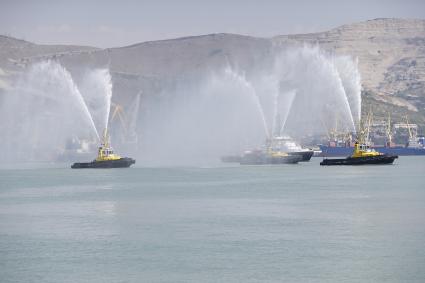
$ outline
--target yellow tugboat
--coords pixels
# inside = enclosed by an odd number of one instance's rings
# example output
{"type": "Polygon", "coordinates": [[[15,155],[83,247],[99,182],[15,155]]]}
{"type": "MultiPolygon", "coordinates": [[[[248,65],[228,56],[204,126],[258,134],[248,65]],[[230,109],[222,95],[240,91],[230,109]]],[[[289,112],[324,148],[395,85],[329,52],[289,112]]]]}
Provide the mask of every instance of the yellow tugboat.
{"type": "MultiPolygon", "coordinates": [[[[355,142],[353,151],[352,155],[344,159],[324,159],[319,165],[357,165],[380,164],[392,164],[398,156],[394,155],[385,154],[378,152],[371,148],[366,142],[369,138],[365,138],[365,132],[362,128],[359,135],[359,139],[355,142]]],[[[367,128],[367,134],[369,131],[367,128]]]]}
{"type": "Polygon", "coordinates": [[[131,158],[126,157],[122,157],[114,153],[109,141],[109,137],[105,128],[102,144],[98,149],[98,155],[96,159],[90,162],[75,163],[70,167],[74,169],[93,168],[124,168],[129,167],[133,164],[135,164],[135,160],[131,158]]]}
{"type": "Polygon", "coordinates": [[[378,152],[371,148],[365,144],[359,144],[357,141],[354,146],[354,150],[352,155],[344,159],[324,159],[319,165],[357,165],[378,164],[392,164],[397,157],[399,156],[395,155],[389,155],[378,152]]]}

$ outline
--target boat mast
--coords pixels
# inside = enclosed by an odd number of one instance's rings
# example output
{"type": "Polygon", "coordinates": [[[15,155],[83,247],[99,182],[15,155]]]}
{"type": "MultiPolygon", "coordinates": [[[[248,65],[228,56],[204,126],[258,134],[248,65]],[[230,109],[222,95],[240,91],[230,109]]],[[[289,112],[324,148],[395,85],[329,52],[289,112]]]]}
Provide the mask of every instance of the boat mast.
{"type": "Polygon", "coordinates": [[[366,139],[365,143],[368,143],[369,141],[370,135],[370,131],[371,125],[373,118],[373,113],[371,109],[368,115],[367,122],[366,135],[366,139]]]}
{"type": "Polygon", "coordinates": [[[387,144],[390,146],[392,143],[391,125],[391,116],[389,112],[388,117],[387,128],[386,132],[387,136],[387,144]]]}
{"type": "Polygon", "coordinates": [[[107,128],[105,128],[103,132],[103,138],[102,145],[107,148],[109,147],[109,138],[107,128]]]}
{"type": "Polygon", "coordinates": [[[410,125],[408,120],[408,116],[407,115],[405,116],[407,129],[408,129],[409,137],[410,140],[414,138],[413,137],[410,127],[410,125]]]}

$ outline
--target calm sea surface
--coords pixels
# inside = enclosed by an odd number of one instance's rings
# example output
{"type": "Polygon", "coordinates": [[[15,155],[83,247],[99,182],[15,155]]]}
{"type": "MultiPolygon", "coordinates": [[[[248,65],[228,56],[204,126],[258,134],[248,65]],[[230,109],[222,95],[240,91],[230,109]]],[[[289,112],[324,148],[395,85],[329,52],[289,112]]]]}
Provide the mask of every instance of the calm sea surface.
{"type": "Polygon", "coordinates": [[[425,157],[401,157],[391,166],[333,167],[319,167],[320,158],[298,165],[195,168],[150,168],[134,167],[127,169],[70,170],[64,165],[23,165],[0,169],[0,282],[345,282],[425,282],[425,157]]]}

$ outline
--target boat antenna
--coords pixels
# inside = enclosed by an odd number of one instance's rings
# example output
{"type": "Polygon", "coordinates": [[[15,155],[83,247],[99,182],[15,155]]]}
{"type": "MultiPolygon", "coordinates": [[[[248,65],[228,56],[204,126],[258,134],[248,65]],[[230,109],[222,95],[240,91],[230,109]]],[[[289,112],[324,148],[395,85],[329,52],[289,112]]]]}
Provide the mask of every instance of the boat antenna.
{"type": "Polygon", "coordinates": [[[325,130],[325,132],[328,138],[328,140],[331,140],[330,132],[331,132],[329,128],[328,128],[324,122],[322,117],[320,117],[320,121],[322,125],[322,126],[325,130]]]}
{"type": "Polygon", "coordinates": [[[392,142],[391,126],[391,116],[389,112],[388,115],[387,130],[387,135],[388,143],[391,144],[392,142]]]}
{"type": "Polygon", "coordinates": [[[103,146],[105,147],[109,147],[109,140],[108,131],[106,127],[103,132],[103,146]]]}
{"type": "Polygon", "coordinates": [[[111,122],[115,121],[116,117],[118,117],[120,123],[124,133],[124,136],[127,135],[127,121],[124,109],[120,104],[116,103],[112,103],[112,105],[114,108],[114,110],[112,114],[111,122]]]}
{"type": "Polygon", "coordinates": [[[410,125],[408,120],[408,116],[407,115],[405,116],[407,129],[408,129],[409,137],[410,139],[414,138],[412,136],[411,128],[410,130],[410,125]]]}
{"type": "Polygon", "coordinates": [[[366,136],[366,140],[364,141],[365,143],[369,142],[370,135],[370,131],[371,125],[373,118],[373,113],[371,107],[370,110],[368,114],[367,121],[366,136]]]}

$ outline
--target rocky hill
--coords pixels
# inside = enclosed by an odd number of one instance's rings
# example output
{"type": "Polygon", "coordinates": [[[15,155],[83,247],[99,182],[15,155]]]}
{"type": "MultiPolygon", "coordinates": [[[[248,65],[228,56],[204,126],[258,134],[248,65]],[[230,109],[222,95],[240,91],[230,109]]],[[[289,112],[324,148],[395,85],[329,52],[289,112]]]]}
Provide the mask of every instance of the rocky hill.
{"type": "Polygon", "coordinates": [[[293,35],[281,35],[270,38],[259,38],[230,34],[215,34],[141,43],[119,48],[99,49],[92,47],[53,45],[39,45],[0,35],[0,88],[7,88],[11,77],[29,62],[49,58],[56,58],[70,70],[83,66],[109,66],[114,80],[114,94],[117,99],[142,91],[146,96],[155,96],[163,84],[169,84],[188,76],[194,76],[217,65],[229,63],[236,64],[243,69],[258,62],[274,49],[293,44],[312,44],[334,53],[348,55],[358,58],[362,79],[364,105],[366,109],[373,105],[377,115],[385,116],[389,110],[400,118],[406,113],[416,122],[425,125],[425,20],[385,19],[377,19],[369,21],[345,25],[325,32],[293,35]]]}
{"type": "Polygon", "coordinates": [[[26,64],[35,60],[46,57],[57,58],[61,56],[78,54],[80,52],[85,52],[97,50],[97,48],[83,46],[61,45],[41,45],[32,43],[24,40],[18,39],[8,36],[0,35],[0,90],[10,88],[10,82],[15,74],[23,70],[26,64]]]}
{"type": "Polygon", "coordinates": [[[425,20],[387,19],[375,19],[369,21],[346,25],[325,32],[308,34],[275,36],[272,40],[275,44],[302,43],[317,44],[327,50],[340,54],[347,54],[358,58],[364,92],[364,100],[367,108],[371,103],[377,106],[381,105],[382,114],[390,108],[403,113],[407,110],[419,122],[424,123],[425,103],[425,20]]]}

